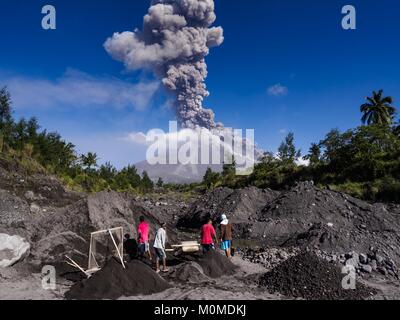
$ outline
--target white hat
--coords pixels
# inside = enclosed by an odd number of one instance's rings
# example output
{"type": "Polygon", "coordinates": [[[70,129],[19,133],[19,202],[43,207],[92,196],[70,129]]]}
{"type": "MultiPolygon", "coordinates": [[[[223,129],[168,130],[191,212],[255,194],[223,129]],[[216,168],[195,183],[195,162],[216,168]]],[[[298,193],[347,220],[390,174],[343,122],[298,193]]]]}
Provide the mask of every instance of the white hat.
{"type": "Polygon", "coordinates": [[[221,225],[228,225],[229,221],[227,218],[228,217],[224,214],[222,214],[221,217],[221,225]]]}

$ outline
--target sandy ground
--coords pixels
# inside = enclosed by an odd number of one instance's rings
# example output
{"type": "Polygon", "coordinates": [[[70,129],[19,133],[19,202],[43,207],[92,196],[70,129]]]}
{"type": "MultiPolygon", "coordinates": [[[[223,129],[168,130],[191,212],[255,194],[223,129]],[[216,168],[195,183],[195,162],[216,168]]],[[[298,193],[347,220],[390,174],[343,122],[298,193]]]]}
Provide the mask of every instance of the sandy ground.
{"type": "Polygon", "coordinates": [[[213,300],[273,300],[282,299],[283,297],[278,295],[274,295],[262,290],[255,285],[242,280],[253,275],[266,272],[266,269],[259,265],[244,261],[244,260],[238,257],[233,257],[232,262],[239,267],[238,272],[232,277],[222,277],[218,279],[213,279],[206,283],[188,285],[184,284],[179,285],[166,291],[149,296],[124,297],[120,300],[209,300],[211,296],[213,300]]]}
{"type": "MultiPolygon", "coordinates": [[[[210,279],[209,281],[197,284],[174,283],[174,287],[163,292],[148,296],[122,297],[121,300],[207,300],[211,297],[215,300],[279,300],[288,298],[281,295],[268,293],[245,279],[250,279],[256,275],[268,271],[260,265],[245,261],[238,257],[233,257],[233,263],[239,267],[238,271],[233,277],[222,277],[218,279],[210,279]]],[[[0,269],[0,300],[62,300],[71,283],[66,281],[57,283],[57,290],[53,291],[43,290],[42,285],[41,274],[28,274],[12,268],[7,269],[0,269]]],[[[371,299],[379,300],[396,300],[400,299],[400,281],[389,281],[381,277],[377,276],[363,281],[366,284],[379,290],[379,293],[371,299]]]]}
{"type": "Polygon", "coordinates": [[[22,275],[19,272],[12,268],[2,269],[0,267],[0,300],[59,300],[63,299],[64,293],[69,287],[67,282],[63,283],[58,283],[56,291],[48,290],[44,290],[42,286],[42,279],[40,274],[22,275]]]}

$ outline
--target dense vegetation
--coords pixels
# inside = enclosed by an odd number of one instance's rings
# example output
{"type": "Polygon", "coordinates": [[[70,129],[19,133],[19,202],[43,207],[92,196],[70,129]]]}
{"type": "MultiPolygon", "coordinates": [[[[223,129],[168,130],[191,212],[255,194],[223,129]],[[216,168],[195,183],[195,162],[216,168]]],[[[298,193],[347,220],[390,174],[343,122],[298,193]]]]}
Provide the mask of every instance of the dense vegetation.
{"type": "Polygon", "coordinates": [[[235,176],[235,164],[223,166],[223,172],[219,173],[208,170],[204,177],[203,183],[185,186],[164,184],[161,178],[155,184],[145,171],[141,177],[134,166],[129,166],[118,171],[110,162],[99,166],[97,154],[91,152],[79,156],[75,150],[75,146],[63,140],[59,134],[41,130],[36,118],[14,121],[12,114],[11,96],[5,88],[0,90],[0,159],[15,162],[30,173],[44,172],[58,175],[69,187],[82,191],[95,192],[109,189],[119,191],[139,192],[144,193],[152,190],[156,187],[185,192],[193,190],[201,190],[224,186],[235,188],[252,185],[263,188],[283,189],[301,180],[313,180],[317,185],[347,192],[362,199],[400,202],[400,124],[395,122],[396,111],[391,97],[383,97],[383,91],[376,92],[360,107],[363,125],[343,132],[336,129],[331,130],[323,140],[312,144],[309,151],[302,157],[310,162],[308,166],[296,164],[302,153],[296,148],[294,134],[290,133],[281,144],[277,153],[266,152],[257,164],[252,175],[245,177],[235,176]]]}
{"type": "MultiPolygon", "coordinates": [[[[50,173],[58,175],[69,187],[81,191],[95,192],[109,189],[119,191],[129,191],[146,192],[154,188],[154,184],[145,171],[141,177],[134,166],[129,166],[119,171],[109,163],[99,166],[97,154],[91,152],[83,155],[78,155],[73,144],[64,141],[58,133],[49,132],[45,130],[41,131],[38,122],[35,118],[14,121],[12,114],[12,103],[10,95],[5,87],[0,92],[0,160],[14,162],[29,173],[50,173]]],[[[162,187],[163,181],[159,180],[157,185],[162,187]]]]}
{"type": "Polygon", "coordinates": [[[363,199],[377,201],[393,201],[400,202],[400,124],[395,122],[396,111],[391,97],[384,97],[382,90],[374,93],[360,109],[362,114],[362,126],[342,132],[337,129],[331,130],[322,141],[312,144],[307,154],[302,158],[309,161],[309,166],[303,166],[296,164],[296,160],[301,156],[301,151],[296,149],[294,141],[294,134],[290,133],[280,147],[277,154],[267,152],[256,166],[253,174],[245,178],[237,177],[227,174],[226,170],[220,175],[209,170],[205,176],[203,183],[209,188],[220,186],[240,187],[251,185],[263,188],[282,189],[293,184],[297,181],[310,180],[321,186],[343,191],[363,199]]]}

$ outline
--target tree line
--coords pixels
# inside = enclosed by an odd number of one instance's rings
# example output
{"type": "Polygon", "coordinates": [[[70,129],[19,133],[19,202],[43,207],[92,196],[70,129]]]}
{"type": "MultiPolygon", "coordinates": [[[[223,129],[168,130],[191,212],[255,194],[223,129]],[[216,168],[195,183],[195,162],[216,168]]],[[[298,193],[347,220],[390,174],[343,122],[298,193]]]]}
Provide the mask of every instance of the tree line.
{"type": "Polygon", "coordinates": [[[393,98],[384,96],[382,90],[373,93],[360,108],[362,125],[343,132],[332,128],[321,141],[313,143],[307,153],[303,155],[296,147],[294,133],[289,133],[280,146],[277,152],[265,152],[256,165],[253,173],[246,177],[236,176],[235,163],[223,165],[223,172],[214,172],[209,168],[206,173],[202,183],[189,185],[165,185],[161,178],[155,184],[144,171],[141,176],[133,164],[118,171],[111,163],[99,164],[98,154],[91,152],[79,156],[74,145],[64,140],[58,133],[41,129],[36,118],[14,120],[10,93],[4,87],[0,92],[0,160],[8,160],[19,165],[29,173],[44,172],[58,175],[70,187],[79,191],[96,192],[106,190],[142,192],[148,192],[161,187],[179,191],[205,190],[223,186],[234,188],[252,186],[282,190],[291,186],[298,181],[312,180],[322,187],[328,186],[334,190],[343,191],[363,199],[375,201],[393,201],[400,202],[400,124],[395,118],[397,109],[393,106],[393,98]],[[308,161],[309,165],[302,165],[297,162],[300,157],[308,161]]]}
{"type": "Polygon", "coordinates": [[[213,172],[209,169],[203,179],[203,185],[207,188],[213,188],[219,186],[235,187],[256,186],[261,188],[284,189],[289,187],[297,181],[311,180],[322,187],[329,186],[334,190],[343,191],[363,199],[374,201],[393,201],[400,202],[400,126],[399,121],[395,122],[396,110],[391,97],[385,97],[382,90],[372,94],[360,108],[362,125],[344,132],[334,129],[327,133],[324,139],[311,145],[308,153],[301,158],[308,161],[309,165],[300,165],[297,160],[301,157],[301,151],[296,148],[294,134],[290,132],[281,145],[277,153],[266,152],[256,165],[253,174],[245,178],[232,175],[232,169],[225,166],[221,174],[213,172]]]}
{"type": "Polygon", "coordinates": [[[144,171],[141,176],[133,165],[119,170],[109,163],[98,165],[99,159],[96,153],[90,152],[80,155],[76,151],[74,145],[64,140],[58,133],[41,130],[37,118],[14,120],[13,115],[11,96],[7,88],[1,88],[0,93],[0,158],[18,163],[20,167],[29,173],[44,172],[56,174],[70,187],[81,191],[95,192],[104,190],[129,191],[136,191],[145,192],[153,190],[155,186],[161,187],[164,183],[160,178],[156,185],[144,171]]]}

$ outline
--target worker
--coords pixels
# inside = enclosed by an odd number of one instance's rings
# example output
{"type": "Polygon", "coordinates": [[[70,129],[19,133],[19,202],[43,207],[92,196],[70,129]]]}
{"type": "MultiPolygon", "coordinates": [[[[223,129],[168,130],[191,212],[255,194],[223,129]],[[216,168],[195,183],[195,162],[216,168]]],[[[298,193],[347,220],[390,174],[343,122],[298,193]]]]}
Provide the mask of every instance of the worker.
{"type": "Polygon", "coordinates": [[[156,256],[156,272],[160,274],[160,262],[164,263],[163,264],[163,272],[168,272],[169,270],[167,267],[166,251],[165,248],[167,236],[166,231],[166,223],[163,223],[156,233],[156,235],[154,243],[154,249],[156,256]]]}
{"type": "Polygon", "coordinates": [[[138,244],[136,240],[131,238],[130,234],[126,234],[125,237],[124,245],[124,249],[127,255],[129,256],[130,260],[131,261],[135,259],[137,259],[138,253],[138,244]]]}
{"type": "Polygon", "coordinates": [[[220,233],[221,249],[226,252],[225,253],[228,258],[231,258],[232,254],[231,250],[232,246],[232,241],[233,237],[232,236],[233,230],[232,225],[225,214],[224,213],[221,217],[220,229],[220,233]]]}
{"type": "Polygon", "coordinates": [[[137,229],[138,236],[139,250],[140,258],[143,258],[142,259],[147,255],[150,261],[152,261],[152,257],[150,249],[149,240],[149,233],[150,227],[149,223],[146,222],[144,216],[140,216],[140,222],[137,229]]]}
{"type": "Polygon", "coordinates": [[[213,224],[211,217],[206,224],[202,226],[201,233],[201,243],[203,251],[203,253],[206,253],[212,250],[215,250],[215,244],[213,243],[218,244],[217,236],[214,228],[212,222],[213,224]]]}

